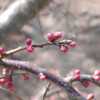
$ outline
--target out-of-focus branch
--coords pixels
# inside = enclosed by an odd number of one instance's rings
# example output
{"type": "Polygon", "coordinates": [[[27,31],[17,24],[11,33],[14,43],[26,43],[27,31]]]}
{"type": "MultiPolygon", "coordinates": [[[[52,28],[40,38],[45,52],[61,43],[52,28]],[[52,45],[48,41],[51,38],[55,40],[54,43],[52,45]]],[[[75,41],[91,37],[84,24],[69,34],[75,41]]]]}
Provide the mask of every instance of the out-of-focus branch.
{"type": "MultiPolygon", "coordinates": [[[[11,35],[11,33],[19,31],[22,26],[35,16],[36,13],[35,8],[35,0],[16,0],[9,8],[0,15],[0,42],[5,40],[2,38],[8,38],[7,35],[8,37],[10,33],[11,35]]],[[[43,8],[50,0],[37,0],[39,9],[43,8]]]]}
{"type": "Polygon", "coordinates": [[[37,0],[35,0],[35,8],[37,16],[36,15],[37,19],[37,20],[39,27],[40,32],[43,37],[43,31],[40,19],[39,11],[38,7],[38,3],[37,0]]]}
{"type": "Polygon", "coordinates": [[[42,74],[46,76],[46,80],[47,80],[57,85],[63,89],[68,95],[69,93],[69,95],[71,99],[71,100],[75,99],[76,100],[87,100],[77,92],[73,87],[68,84],[68,82],[67,82],[63,79],[58,77],[53,74],[46,71],[46,70],[39,67],[36,67],[28,62],[25,62],[14,60],[1,59],[3,60],[0,62],[0,65],[13,70],[23,70],[29,72],[38,76],[39,76],[40,73],[44,73],[42,74]]]}
{"type": "Polygon", "coordinates": [[[9,5],[12,1],[13,0],[7,0],[7,1],[3,7],[1,8],[0,13],[0,14],[4,12],[2,11],[5,11],[9,5]]]}
{"type": "Polygon", "coordinates": [[[22,100],[23,99],[18,96],[13,92],[6,89],[2,87],[0,87],[0,92],[3,92],[13,96],[18,100],[22,100]]]}

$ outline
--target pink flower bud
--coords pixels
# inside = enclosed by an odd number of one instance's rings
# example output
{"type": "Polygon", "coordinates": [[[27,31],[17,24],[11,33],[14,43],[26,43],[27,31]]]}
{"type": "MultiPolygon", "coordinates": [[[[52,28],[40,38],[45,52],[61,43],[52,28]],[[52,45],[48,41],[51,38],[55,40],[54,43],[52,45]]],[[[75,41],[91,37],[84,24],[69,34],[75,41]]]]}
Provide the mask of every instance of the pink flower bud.
{"type": "Polygon", "coordinates": [[[94,76],[99,76],[100,74],[100,70],[96,70],[94,73],[94,76]]]}
{"type": "Polygon", "coordinates": [[[9,69],[4,68],[3,70],[2,68],[2,73],[3,75],[7,75],[9,73],[9,69]]]}
{"type": "Polygon", "coordinates": [[[41,75],[40,78],[41,80],[45,80],[46,78],[46,76],[45,75],[41,75]]]}
{"type": "Polygon", "coordinates": [[[26,39],[26,43],[27,45],[31,45],[32,41],[31,39],[26,39]]]}
{"type": "Polygon", "coordinates": [[[80,74],[76,74],[74,77],[75,80],[79,80],[80,78],[80,74]]]}
{"type": "Polygon", "coordinates": [[[93,78],[95,81],[99,81],[100,79],[100,77],[98,76],[93,76],[93,78]]]}
{"type": "Polygon", "coordinates": [[[4,78],[0,79],[0,84],[5,85],[6,82],[4,78]]]}
{"type": "Polygon", "coordinates": [[[85,81],[83,81],[81,82],[84,87],[87,88],[90,86],[89,82],[85,81]]]}
{"type": "Polygon", "coordinates": [[[76,69],[75,72],[75,74],[80,74],[80,69],[76,69]]]}
{"type": "Polygon", "coordinates": [[[7,85],[7,87],[9,90],[13,90],[14,88],[14,83],[13,82],[9,82],[7,85]]]}
{"type": "Polygon", "coordinates": [[[60,50],[65,53],[67,53],[69,50],[70,49],[66,46],[62,45],[61,47],[60,45],[60,50]]]}
{"type": "Polygon", "coordinates": [[[88,100],[94,99],[94,96],[91,92],[87,97],[88,100]]]}
{"type": "Polygon", "coordinates": [[[4,54],[3,53],[3,48],[0,47],[0,55],[4,54]]]}
{"type": "Polygon", "coordinates": [[[76,42],[72,42],[68,44],[70,45],[69,46],[73,48],[75,48],[77,46],[76,42]]]}
{"type": "Polygon", "coordinates": [[[57,40],[61,38],[62,38],[62,32],[55,32],[54,36],[55,40],[57,40]]]}
{"type": "Polygon", "coordinates": [[[23,75],[23,80],[29,80],[29,78],[28,74],[24,74],[26,75],[23,75]]]}
{"type": "Polygon", "coordinates": [[[54,34],[53,33],[49,33],[48,32],[47,37],[49,41],[53,41],[54,39],[54,34]]]}
{"type": "Polygon", "coordinates": [[[30,53],[34,51],[34,47],[32,46],[28,46],[27,49],[28,53],[29,51],[30,53]]]}

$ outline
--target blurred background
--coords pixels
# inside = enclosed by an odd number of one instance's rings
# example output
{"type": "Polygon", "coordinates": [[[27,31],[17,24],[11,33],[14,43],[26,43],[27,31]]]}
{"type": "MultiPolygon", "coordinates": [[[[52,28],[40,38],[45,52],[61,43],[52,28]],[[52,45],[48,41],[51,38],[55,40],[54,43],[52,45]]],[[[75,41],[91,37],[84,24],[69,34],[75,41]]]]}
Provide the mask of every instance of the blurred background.
{"type": "MultiPolygon", "coordinates": [[[[19,32],[16,32],[10,36],[9,36],[7,40],[0,44],[0,47],[3,47],[5,51],[13,49],[20,46],[24,46],[25,45],[25,41],[27,38],[31,38],[33,40],[33,44],[39,43],[47,41],[46,35],[50,32],[54,33],[57,31],[61,31],[63,35],[63,39],[71,39],[77,42],[77,47],[73,49],[69,47],[69,52],[65,54],[60,51],[58,47],[54,46],[47,46],[41,49],[42,48],[36,48],[33,53],[29,53],[25,51],[20,52],[13,55],[8,58],[12,59],[24,61],[29,61],[33,64],[35,64],[50,71],[50,72],[55,74],[61,77],[66,77],[66,73],[67,75],[71,70],[76,69],[80,69],[82,74],[88,74],[92,75],[93,74],[95,70],[100,69],[100,0],[52,0],[49,4],[39,11],[37,6],[36,4],[36,9],[37,15],[25,25],[22,28],[19,32]]],[[[24,81],[21,76],[14,76],[14,81],[15,87],[13,91],[19,96],[23,98],[23,100],[32,100],[32,97],[34,97],[38,95],[41,91],[45,89],[47,83],[41,81],[33,75],[30,75],[30,80],[28,81],[24,81]]],[[[73,86],[85,96],[90,93],[92,92],[95,96],[95,100],[99,100],[100,94],[100,88],[92,84],[90,84],[90,88],[86,89],[79,83],[74,83],[73,86]]],[[[6,10],[10,5],[19,0],[0,0],[0,11],[6,10]]],[[[10,95],[0,92],[0,100],[17,100],[10,95]]],[[[66,100],[66,95],[65,97],[64,93],[61,92],[54,95],[55,100],[66,100]]],[[[51,100],[49,96],[46,100],[51,100]]],[[[54,87],[53,84],[52,87],[54,87]]]]}

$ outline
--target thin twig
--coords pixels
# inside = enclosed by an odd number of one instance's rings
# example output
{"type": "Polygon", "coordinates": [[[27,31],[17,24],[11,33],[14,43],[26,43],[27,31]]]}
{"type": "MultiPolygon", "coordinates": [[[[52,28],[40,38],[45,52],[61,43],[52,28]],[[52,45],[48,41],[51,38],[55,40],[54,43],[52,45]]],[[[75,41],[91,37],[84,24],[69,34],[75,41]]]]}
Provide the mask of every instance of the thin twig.
{"type": "Polygon", "coordinates": [[[13,75],[14,71],[12,70],[11,69],[10,81],[14,80],[13,79],[13,75]]]}
{"type": "MultiPolygon", "coordinates": [[[[36,47],[37,47],[41,48],[45,46],[52,45],[56,45],[56,46],[65,44],[68,45],[69,44],[71,40],[63,40],[59,41],[55,41],[51,42],[49,41],[42,43],[34,44],[31,46],[36,47]]],[[[25,47],[21,46],[17,48],[6,52],[0,57],[2,58],[9,55],[13,54],[17,52],[22,51],[27,49],[27,46],[23,46],[25,47]]]]}
{"type": "Polygon", "coordinates": [[[37,21],[40,29],[40,33],[42,34],[43,37],[43,31],[40,19],[39,11],[38,6],[38,2],[39,1],[35,0],[35,6],[37,17],[36,15],[37,21]]]}
{"type": "MultiPolygon", "coordinates": [[[[56,89],[51,89],[47,92],[46,97],[49,97],[58,93],[62,91],[60,88],[54,88],[56,89]]],[[[35,100],[41,100],[43,96],[44,89],[43,87],[42,92],[40,91],[35,97],[34,96],[35,100]]]]}
{"type": "MultiPolygon", "coordinates": [[[[20,75],[29,74],[27,73],[16,73],[12,74],[13,76],[20,75]]],[[[8,76],[11,76],[11,74],[3,76],[0,76],[0,79],[4,78],[8,76]]]]}
{"type": "Polygon", "coordinates": [[[46,90],[43,96],[43,99],[41,100],[45,100],[46,95],[50,88],[51,84],[52,83],[48,83],[46,90]]]}
{"type": "Polygon", "coordinates": [[[15,92],[9,91],[9,90],[4,88],[0,86],[0,91],[3,92],[7,93],[7,94],[11,95],[17,99],[20,100],[22,100],[22,98],[21,98],[14,93],[15,92]]]}
{"type": "Polygon", "coordinates": [[[74,76],[70,76],[64,79],[66,80],[66,81],[70,83],[77,82],[88,81],[98,86],[99,88],[100,86],[100,81],[96,81],[93,79],[93,75],[81,75],[79,80],[76,80],[72,77],[74,76]]]}

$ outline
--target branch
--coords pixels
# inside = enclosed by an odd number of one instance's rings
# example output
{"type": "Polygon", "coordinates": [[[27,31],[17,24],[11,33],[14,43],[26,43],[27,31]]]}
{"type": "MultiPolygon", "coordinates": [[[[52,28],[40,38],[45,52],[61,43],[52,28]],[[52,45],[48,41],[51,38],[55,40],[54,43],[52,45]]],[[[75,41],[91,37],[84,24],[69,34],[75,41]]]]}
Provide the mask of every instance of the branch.
{"type": "MultiPolygon", "coordinates": [[[[2,39],[6,37],[7,39],[7,36],[10,36],[8,35],[14,32],[18,32],[24,24],[25,24],[30,20],[36,15],[35,6],[35,0],[16,0],[9,8],[0,15],[0,42],[5,41],[2,39]]],[[[38,0],[38,4],[39,10],[45,6],[50,0],[38,0]]]]}
{"type": "Polygon", "coordinates": [[[98,86],[99,88],[100,86],[100,81],[96,81],[93,79],[93,75],[79,75],[81,76],[80,79],[76,80],[75,80],[73,76],[69,76],[69,77],[65,79],[66,81],[71,83],[79,81],[77,82],[88,81],[89,81],[94,84],[98,86]]]}
{"type": "MultiPolygon", "coordinates": [[[[23,72],[21,73],[14,73],[12,74],[13,76],[20,75],[24,75],[29,73],[23,72]]],[[[0,79],[4,78],[8,76],[11,76],[11,74],[10,74],[3,76],[4,75],[0,76],[0,79]]]]}
{"type": "MultiPolygon", "coordinates": [[[[96,81],[93,79],[93,75],[79,75],[81,76],[80,79],[76,80],[74,77],[74,75],[72,76],[67,76],[69,77],[65,78],[65,81],[69,82],[69,84],[71,84],[75,82],[85,82],[83,81],[88,82],[90,82],[98,86],[99,88],[100,86],[100,81],[96,81]]],[[[56,88],[51,90],[47,93],[46,97],[50,97],[50,96],[55,94],[61,92],[62,90],[58,88],[56,88]]],[[[42,96],[42,93],[41,95],[37,95],[38,99],[41,100],[42,96]]]]}
{"type": "Polygon", "coordinates": [[[14,70],[23,70],[29,72],[38,76],[39,76],[40,73],[44,73],[42,74],[45,75],[47,80],[57,85],[63,89],[68,95],[69,93],[69,95],[71,98],[71,100],[73,99],[78,100],[87,100],[77,92],[73,87],[68,84],[68,82],[67,82],[63,79],[58,77],[53,74],[46,71],[46,70],[39,67],[35,67],[35,66],[28,62],[25,62],[14,60],[1,59],[3,60],[0,62],[0,66],[1,65],[7,68],[14,70]]]}
{"type": "Polygon", "coordinates": [[[0,14],[4,12],[2,11],[5,11],[9,5],[12,1],[13,0],[7,0],[7,1],[1,9],[0,12],[0,14]]]}
{"type": "Polygon", "coordinates": [[[21,100],[23,99],[21,98],[15,94],[15,93],[4,88],[0,86],[0,91],[3,92],[4,92],[15,97],[16,99],[21,100]]]}
{"type": "MultiPolygon", "coordinates": [[[[69,45],[69,43],[73,40],[62,40],[60,41],[55,41],[51,42],[49,41],[42,43],[34,44],[31,46],[36,47],[43,48],[44,46],[55,45],[57,46],[62,45],[64,44],[69,45]]],[[[23,46],[25,47],[21,46],[17,48],[12,50],[8,51],[1,55],[1,59],[2,58],[6,56],[8,56],[17,52],[22,51],[27,49],[27,46],[23,46]]]]}
{"type": "Polygon", "coordinates": [[[41,100],[45,100],[48,90],[49,91],[51,84],[52,83],[48,83],[47,87],[43,96],[43,99],[41,100]]]}

